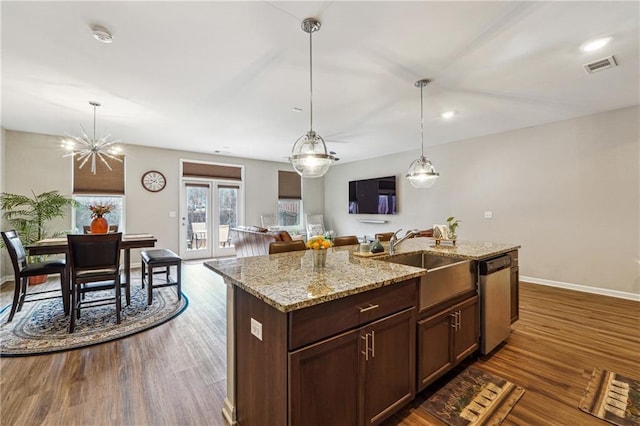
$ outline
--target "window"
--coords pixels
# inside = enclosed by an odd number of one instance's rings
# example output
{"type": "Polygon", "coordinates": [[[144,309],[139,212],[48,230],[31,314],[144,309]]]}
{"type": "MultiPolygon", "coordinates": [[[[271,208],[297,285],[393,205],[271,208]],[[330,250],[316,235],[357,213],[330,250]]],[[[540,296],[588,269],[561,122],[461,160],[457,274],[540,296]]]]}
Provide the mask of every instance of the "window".
{"type": "Polygon", "coordinates": [[[301,185],[301,176],[294,172],[284,171],[278,171],[278,211],[277,218],[279,226],[290,227],[298,227],[302,225],[302,208],[301,185]]]}
{"type": "Polygon", "coordinates": [[[117,225],[120,232],[124,232],[124,192],[125,186],[124,182],[125,156],[120,156],[123,162],[109,161],[110,168],[99,161],[96,164],[96,174],[92,173],[88,164],[80,169],[81,162],[73,160],[73,198],[79,203],[73,213],[73,227],[75,233],[84,233],[84,226],[89,226],[92,220],[89,205],[102,204],[113,204],[116,208],[104,216],[110,226],[117,225]]]}
{"type": "Polygon", "coordinates": [[[104,216],[109,225],[117,225],[120,232],[124,231],[123,226],[124,197],[120,196],[102,195],[76,195],[73,197],[79,204],[74,210],[74,233],[83,233],[84,227],[90,225],[91,221],[91,212],[88,205],[103,204],[113,204],[116,208],[104,216]]]}

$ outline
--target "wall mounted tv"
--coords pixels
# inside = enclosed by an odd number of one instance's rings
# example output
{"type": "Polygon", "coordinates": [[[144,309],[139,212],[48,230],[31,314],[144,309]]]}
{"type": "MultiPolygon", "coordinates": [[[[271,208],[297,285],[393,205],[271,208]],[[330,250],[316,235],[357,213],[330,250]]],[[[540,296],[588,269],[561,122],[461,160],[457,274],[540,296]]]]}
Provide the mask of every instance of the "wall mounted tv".
{"type": "Polygon", "coordinates": [[[349,182],[349,214],[397,214],[396,179],[395,175],[386,177],[352,181],[349,182]]]}

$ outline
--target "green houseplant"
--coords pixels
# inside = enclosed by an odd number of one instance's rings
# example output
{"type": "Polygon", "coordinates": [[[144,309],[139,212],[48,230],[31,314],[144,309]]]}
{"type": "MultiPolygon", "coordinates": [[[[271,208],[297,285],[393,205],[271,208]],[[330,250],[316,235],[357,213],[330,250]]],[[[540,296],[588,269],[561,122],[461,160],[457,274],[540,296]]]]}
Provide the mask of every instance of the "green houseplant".
{"type": "MultiPolygon", "coordinates": [[[[31,196],[3,192],[0,196],[0,209],[4,212],[3,217],[18,233],[22,242],[25,246],[44,238],[61,236],[65,232],[57,232],[50,234],[47,229],[48,223],[54,219],[64,217],[68,211],[67,207],[72,207],[78,203],[70,197],[65,196],[56,191],[44,192],[36,195],[33,191],[31,196]]],[[[37,261],[41,259],[34,259],[30,257],[29,261],[37,261]]]]}
{"type": "Polygon", "coordinates": [[[459,225],[461,221],[457,220],[452,216],[447,219],[448,233],[448,239],[453,240],[457,238],[456,230],[459,225]]]}

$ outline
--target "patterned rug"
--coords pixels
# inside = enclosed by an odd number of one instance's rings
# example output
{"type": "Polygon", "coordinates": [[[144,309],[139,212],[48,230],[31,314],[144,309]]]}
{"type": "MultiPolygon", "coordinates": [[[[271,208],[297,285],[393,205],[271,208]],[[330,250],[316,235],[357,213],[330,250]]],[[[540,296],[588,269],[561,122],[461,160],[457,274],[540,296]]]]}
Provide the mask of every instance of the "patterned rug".
{"type": "Polygon", "coordinates": [[[579,405],[580,409],[594,416],[616,425],[623,426],[640,425],[640,381],[629,378],[610,371],[594,368],[592,376],[579,405]]]}
{"type": "MultiPolygon", "coordinates": [[[[0,357],[36,355],[75,349],[123,338],[149,329],[169,321],[184,311],[188,304],[188,299],[184,296],[178,301],[175,287],[154,290],[153,305],[147,306],[146,288],[133,284],[131,291],[131,303],[127,307],[123,291],[122,301],[121,324],[116,324],[115,305],[109,305],[92,308],[82,309],[81,318],[76,320],[76,327],[73,334],[68,333],[69,316],[64,316],[62,302],[60,298],[24,304],[21,312],[16,313],[11,323],[6,323],[10,310],[10,305],[3,308],[0,312],[0,357]]],[[[108,297],[114,291],[89,293],[86,298],[108,297]]]]}
{"type": "Polygon", "coordinates": [[[425,410],[445,423],[452,426],[481,425],[499,425],[506,417],[513,407],[524,393],[524,389],[504,379],[473,367],[469,367],[439,390],[419,407],[425,410]]]}

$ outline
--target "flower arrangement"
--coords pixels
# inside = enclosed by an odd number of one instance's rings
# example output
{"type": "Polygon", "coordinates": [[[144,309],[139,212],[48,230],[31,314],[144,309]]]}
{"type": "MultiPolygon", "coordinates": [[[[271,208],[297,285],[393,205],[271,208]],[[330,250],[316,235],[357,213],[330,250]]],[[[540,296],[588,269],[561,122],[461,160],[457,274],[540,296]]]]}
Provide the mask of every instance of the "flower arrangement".
{"type": "Polygon", "coordinates": [[[88,207],[91,212],[91,218],[101,217],[106,214],[110,213],[111,211],[115,209],[115,205],[110,203],[102,205],[102,204],[89,205],[88,207]]]}
{"type": "Polygon", "coordinates": [[[447,225],[449,229],[449,234],[448,238],[451,239],[456,239],[456,229],[461,221],[456,219],[452,216],[447,219],[447,225]]]}
{"type": "Polygon", "coordinates": [[[332,244],[330,240],[321,235],[317,235],[309,239],[306,244],[306,248],[313,250],[325,250],[331,247],[332,244]]]}

